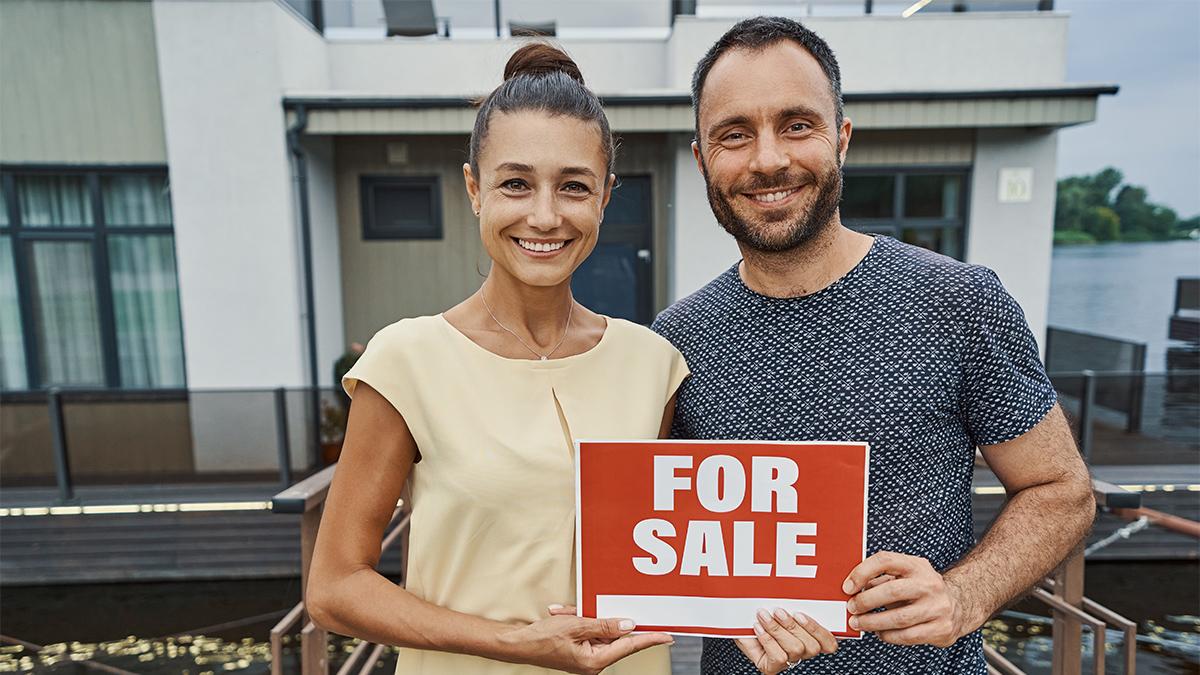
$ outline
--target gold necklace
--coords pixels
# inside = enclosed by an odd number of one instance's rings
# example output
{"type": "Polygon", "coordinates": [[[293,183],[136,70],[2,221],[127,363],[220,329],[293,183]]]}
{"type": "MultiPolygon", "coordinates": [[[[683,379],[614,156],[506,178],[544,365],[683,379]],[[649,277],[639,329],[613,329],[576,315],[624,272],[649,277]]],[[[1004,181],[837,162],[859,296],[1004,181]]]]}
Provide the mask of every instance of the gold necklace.
{"type": "Polygon", "coordinates": [[[562,336],[559,341],[551,351],[544,355],[535,350],[516,333],[503,324],[496,316],[485,297],[484,288],[481,287],[480,296],[486,310],[497,325],[517,339],[524,347],[536,356],[542,361],[548,360],[562,345],[569,331],[574,304],[573,300],[571,301],[566,322],[562,336]]]}

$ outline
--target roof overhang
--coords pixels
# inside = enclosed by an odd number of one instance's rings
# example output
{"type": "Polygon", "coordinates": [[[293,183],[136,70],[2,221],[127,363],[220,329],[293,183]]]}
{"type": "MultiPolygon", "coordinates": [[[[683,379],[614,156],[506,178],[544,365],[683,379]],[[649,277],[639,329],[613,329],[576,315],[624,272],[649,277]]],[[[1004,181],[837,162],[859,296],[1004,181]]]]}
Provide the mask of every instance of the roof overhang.
{"type": "MultiPolygon", "coordinates": [[[[1116,85],[1078,85],[1061,87],[1000,90],[897,92],[857,92],[844,94],[846,115],[852,119],[857,130],[1029,127],[1058,128],[1095,121],[1098,97],[1118,93],[1116,85]]],[[[472,130],[476,114],[472,98],[360,95],[340,93],[307,94],[298,92],[282,100],[292,125],[301,110],[305,111],[305,133],[319,135],[436,134],[466,134],[472,130]]],[[[647,132],[693,132],[693,118],[690,95],[685,92],[601,95],[614,131],[626,133],[647,132]]]]}

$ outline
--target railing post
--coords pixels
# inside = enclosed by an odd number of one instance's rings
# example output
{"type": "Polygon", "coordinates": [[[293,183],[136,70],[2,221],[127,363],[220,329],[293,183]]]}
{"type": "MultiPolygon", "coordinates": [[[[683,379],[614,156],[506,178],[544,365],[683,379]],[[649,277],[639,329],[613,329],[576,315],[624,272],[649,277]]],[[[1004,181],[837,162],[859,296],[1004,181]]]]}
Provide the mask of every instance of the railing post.
{"type": "Polygon", "coordinates": [[[1095,399],[1096,380],[1094,370],[1082,370],[1082,388],[1079,420],[1080,450],[1085,461],[1090,463],[1092,446],[1093,434],[1092,409],[1095,399]]]}
{"type": "MultiPolygon", "coordinates": [[[[1079,619],[1066,613],[1055,610],[1053,614],[1053,634],[1052,675],[1075,675],[1082,672],[1082,625],[1079,619]]],[[[1081,608],[1083,603],[1085,564],[1082,547],[1078,547],[1055,574],[1053,593],[1072,607],[1081,608]]],[[[1105,636],[1101,632],[1093,637],[1100,642],[1095,645],[1098,653],[1102,653],[1105,636]]]]}
{"type": "Polygon", "coordinates": [[[62,392],[60,388],[54,387],[47,391],[49,420],[52,438],[59,498],[61,503],[68,503],[74,500],[72,479],[67,446],[66,432],[62,401],[62,392]]]}
{"type": "Polygon", "coordinates": [[[286,396],[286,388],[280,387],[275,389],[274,394],[276,429],[277,447],[281,489],[285,489],[291,486],[292,480],[290,462],[290,445],[286,396]]]}

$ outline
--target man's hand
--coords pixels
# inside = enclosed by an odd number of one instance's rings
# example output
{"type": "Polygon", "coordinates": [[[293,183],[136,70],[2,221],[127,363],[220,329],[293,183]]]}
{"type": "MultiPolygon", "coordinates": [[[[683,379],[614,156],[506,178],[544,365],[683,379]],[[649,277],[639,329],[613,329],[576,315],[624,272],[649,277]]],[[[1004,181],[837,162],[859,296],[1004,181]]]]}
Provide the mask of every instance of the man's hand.
{"type": "Polygon", "coordinates": [[[885,551],[874,554],[855,567],[844,583],[843,590],[853,596],[846,605],[852,616],[850,622],[851,628],[876,633],[881,640],[892,644],[909,645],[927,644],[944,648],[976,628],[962,591],[954,582],[936,571],[925,558],[885,551]],[[880,612],[872,612],[879,608],[887,608],[880,612]]]}

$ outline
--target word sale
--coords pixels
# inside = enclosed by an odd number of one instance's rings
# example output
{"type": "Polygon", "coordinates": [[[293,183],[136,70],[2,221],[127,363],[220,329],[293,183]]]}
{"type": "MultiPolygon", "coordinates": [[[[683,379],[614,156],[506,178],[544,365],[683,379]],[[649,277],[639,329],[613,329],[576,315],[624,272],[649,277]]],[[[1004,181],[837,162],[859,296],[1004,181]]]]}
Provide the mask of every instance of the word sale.
{"type": "MultiPolygon", "coordinates": [[[[732,548],[728,550],[721,520],[687,520],[683,536],[682,553],[677,555],[676,548],[680,534],[673,523],[663,518],[649,518],[636,523],[633,532],[634,543],[649,556],[632,558],[634,568],[645,575],[667,575],[678,569],[680,575],[699,576],[702,570],[709,576],[784,577],[815,578],[818,566],[799,564],[798,559],[815,557],[816,543],[802,543],[798,539],[818,535],[815,522],[775,522],[775,554],[773,562],[755,561],[755,521],[732,520],[732,548]]],[[[797,514],[798,496],[795,485],[799,478],[799,467],[793,459],[776,456],[752,457],[749,478],[742,462],[730,455],[713,455],[702,460],[693,477],[689,475],[693,462],[692,456],[654,456],[654,511],[675,512],[676,492],[692,492],[702,510],[716,514],[732,512],[742,506],[749,491],[751,513],[797,514]]]]}

